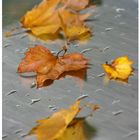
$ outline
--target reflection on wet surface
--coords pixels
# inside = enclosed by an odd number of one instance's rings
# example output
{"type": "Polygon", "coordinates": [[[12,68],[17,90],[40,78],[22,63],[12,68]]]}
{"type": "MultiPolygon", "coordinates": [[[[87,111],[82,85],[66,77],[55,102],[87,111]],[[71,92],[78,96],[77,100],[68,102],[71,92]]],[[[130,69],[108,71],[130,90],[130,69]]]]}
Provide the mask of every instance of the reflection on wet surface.
{"type": "MultiPolygon", "coordinates": [[[[73,71],[65,72],[59,76],[56,80],[58,80],[64,78],[70,78],[74,80],[75,84],[77,84],[80,89],[82,89],[84,85],[84,81],[86,81],[87,77],[87,69],[81,69],[83,70],[73,71]]],[[[36,74],[31,74],[33,75],[27,74],[21,74],[19,78],[19,81],[20,79],[22,85],[27,87],[27,86],[31,85],[31,84],[33,80],[36,76],[36,74]]],[[[54,80],[47,80],[46,82],[45,80],[44,86],[49,86],[53,84],[54,80]]]]}

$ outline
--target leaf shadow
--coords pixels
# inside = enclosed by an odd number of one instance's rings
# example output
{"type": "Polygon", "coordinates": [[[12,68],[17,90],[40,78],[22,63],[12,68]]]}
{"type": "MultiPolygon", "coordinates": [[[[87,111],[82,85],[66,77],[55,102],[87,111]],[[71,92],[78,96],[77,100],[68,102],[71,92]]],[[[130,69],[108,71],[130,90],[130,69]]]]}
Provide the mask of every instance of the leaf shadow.
{"type": "Polygon", "coordinates": [[[83,117],[79,118],[75,118],[69,125],[64,133],[64,135],[66,139],[66,136],[69,137],[70,137],[70,135],[74,135],[72,136],[72,140],[74,140],[80,137],[81,138],[83,139],[81,140],[90,140],[94,138],[97,134],[97,128],[96,128],[93,126],[89,125],[89,123],[87,123],[86,118],[87,117],[83,117]],[[70,130],[68,129],[72,129],[74,130],[70,133],[69,133],[69,136],[67,135],[65,135],[65,133],[68,133],[66,132],[70,130]],[[72,133],[74,134],[71,134],[72,133]]]}
{"type": "MultiPolygon", "coordinates": [[[[60,80],[60,79],[68,77],[72,79],[74,79],[74,80],[78,86],[82,89],[84,81],[87,81],[87,69],[80,69],[82,70],[74,71],[70,71],[62,73],[56,80],[60,80]]],[[[32,83],[33,80],[36,76],[36,74],[32,73],[25,73],[27,74],[23,73],[25,74],[20,74],[20,80],[23,85],[26,86],[32,83]]],[[[53,84],[55,80],[52,80],[50,79],[45,81],[43,86],[49,86],[53,84]]]]}
{"type": "MultiPolygon", "coordinates": [[[[70,71],[62,73],[56,80],[62,79],[63,78],[70,77],[71,79],[75,78],[76,80],[76,82],[81,88],[84,81],[87,81],[87,69],[80,69],[82,70],[74,71],[70,71]]],[[[44,82],[44,86],[51,86],[49,85],[53,84],[54,80],[47,80],[44,82]]]]}

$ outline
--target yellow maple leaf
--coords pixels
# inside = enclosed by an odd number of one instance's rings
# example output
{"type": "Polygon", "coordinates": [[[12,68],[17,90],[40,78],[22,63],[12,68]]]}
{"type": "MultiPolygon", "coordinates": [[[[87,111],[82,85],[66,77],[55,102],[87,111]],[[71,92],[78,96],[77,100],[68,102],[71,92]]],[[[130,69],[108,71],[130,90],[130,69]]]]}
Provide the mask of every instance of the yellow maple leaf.
{"type": "Polygon", "coordinates": [[[121,56],[123,57],[119,57],[114,60],[111,64],[102,64],[102,66],[104,70],[109,78],[110,79],[112,79],[119,80],[127,82],[129,77],[132,73],[133,71],[133,69],[131,65],[133,64],[133,61],[131,60],[129,60],[128,56],[121,56]]]}
{"type": "MultiPolygon", "coordinates": [[[[38,125],[31,130],[28,135],[36,135],[37,139],[38,140],[86,140],[86,137],[84,129],[84,125],[85,119],[86,117],[79,118],[75,118],[82,108],[83,109],[84,107],[88,107],[92,109],[92,111],[99,109],[99,106],[97,105],[93,105],[92,103],[88,104],[83,105],[85,106],[80,107],[80,102],[82,99],[83,98],[79,98],[76,102],[67,109],[62,109],[55,113],[51,116],[47,118],[40,120],[37,121],[38,125]]],[[[88,116],[92,114],[91,112],[88,116]]]]}
{"type": "Polygon", "coordinates": [[[71,106],[70,107],[70,108],[66,110],[67,109],[62,109],[59,111],[55,113],[50,117],[49,118],[37,121],[38,125],[32,129],[29,133],[29,135],[34,134],[37,136],[37,140],[53,140],[59,138],[63,133],[67,127],[71,122],[80,110],[79,104],[80,106],[80,102],[79,100],[77,101],[71,106]]]}

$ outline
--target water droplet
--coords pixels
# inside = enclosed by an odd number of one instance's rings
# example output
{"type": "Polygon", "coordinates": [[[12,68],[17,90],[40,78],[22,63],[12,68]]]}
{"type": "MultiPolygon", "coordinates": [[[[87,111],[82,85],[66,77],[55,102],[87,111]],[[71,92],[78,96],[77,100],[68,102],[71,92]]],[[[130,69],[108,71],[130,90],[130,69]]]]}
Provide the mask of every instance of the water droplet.
{"type": "Polygon", "coordinates": [[[50,105],[47,107],[53,111],[57,110],[57,107],[54,105],[50,105]]]}
{"type": "Polygon", "coordinates": [[[17,129],[19,130],[15,130],[14,133],[17,134],[21,132],[23,130],[21,129],[17,129]]]}
{"type": "Polygon", "coordinates": [[[114,28],[105,28],[105,31],[109,31],[113,29],[114,28]]]}
{"type": "Polygon", "coordinates": [[[139,131],[136,130],[134,131],[129,132],[127,135],[126,135],[123,137],[128,137],[134,135],[139,131]]]}
{"type": "Polygon", "coordinates": [[[123,22],[118,23],[121,25],[125,25],[127,23],[123,22]]]}
{"type": "Polygon", "coordinates": [[[84,94],[80,96],[75,100],[80,100],[85,98],[90,96],[88,94],[84,94]]]}
{"type": "Polygon", "coordinates": [[[10,44],[6,44],[2,47],[6,48],[12,45],[10,44]]]}
{"type": "Polygon", "coordinates": [[[102,77],[106,74],[104,73],[100,73],[102,74],[97,75],[97,77],[102,77]]]}
{"type": "Polygon", "coordinates": [[[25,137],[29,134],[25,133],[23,134],[21,134],[20,137],[21,138],[25,137]]]}
{"type": "Polygon", "coordinates": [[[6,134],[2,136],[2,138],[6,138],[8,135],[7,136],[6,134]]]}
{"type": "Polygon", "coordinates": [[[31,101],[30,105],[31,105],[40,101],[42,99],[39,98],[37,99],[31,99],[31,101]]]}
{"type": "Polygon", "coordinates": [[[123,8],[117,8],[115,9],[117,13],[119,13],[125,11],[125,9],[123,8]]]}
{"type": "Polygon", "coordinates": [[[30,87],[31,88],[37,87],[36,86],[36,82],[33,82],[30,87]]]}
{"type": "Polygon", "coordinates": [[[51,51],[52,54],[57,54],[59,52],[55,51],[51,51]]]}
{"type": "Polygon", "coordinates": [[[24,34],[20,36],[20,39],[22,39],[28,36],[26,35],[28,34],[24,34]]]}
{"type": "Polygon", "coordinates": [[[95,92],[104,91],[103,89],[98,89],[96,90],[95,91],[95,92]]]}
{"type": "Polygon", "coordinates": [[[53,111],[57,110],[57,107],[54,105],[50,105],[47,107],[53,111]]]}
{"type": "Polygon", "coordinates": [[[110,46],[107,46],[100,51],[104,53],[106,50],[110,49],[110,46]]]}
{"type": "Polygon", "coordinates": [[[16,107],[21,107],[21,105],[17,104],[16,107]]]}
{"type": "Polygon", "coordinates": [[[49,105],[48,108],[54,108],[56,106],[54,105],[49,105]]]}
{"type": "Polygon", "coordinates": [[[5,95],[8,96],[17,92],[16,90],[12,90],[5,95]]]}
{"type": "Polygon", "coordinates": [[[112,104],[115,104],[120,102],[119,98],[118,100],[113,100],[112,104]]]}
{"type": "Polygon", "coordinates": [[[90,48],[88,48],[83,50],[79,53],[85,53],[94,49],[90,48]]]}
{"type": "Polygon", "coordinates": [[[113,115],[116,116],[124,112],[122,111],[124,110],[120,110],[112,112],[113,115]]]}

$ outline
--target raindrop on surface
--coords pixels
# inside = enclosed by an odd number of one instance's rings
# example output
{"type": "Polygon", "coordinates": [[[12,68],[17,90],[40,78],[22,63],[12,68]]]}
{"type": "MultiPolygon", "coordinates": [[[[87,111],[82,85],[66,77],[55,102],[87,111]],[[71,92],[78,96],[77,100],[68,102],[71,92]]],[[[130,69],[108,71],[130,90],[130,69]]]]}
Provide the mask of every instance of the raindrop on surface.
{"type": "Polygon", "coordinates": [[[139,131],[136,130],[134,131],[129,132],[127,135],[126,135],[123,137],[128,137],[134,135],[139,131]]]}
{"type": "Polygon", "coordinates": [[[113,104],[119,103],[120,102],[119,98],[118,100],[113,100],[112,103],[113,104]]]}
{"type": "Polygon", "coordinates": [[[8,96],[17,92],[16,90],[12,90],[5,95],[8,96]]]}
{"type": "Polygon", "coordinates": [[[105,28],[105,31],[110,31],[114,28],[105,28]]]}
{"type": "Polygon", "coordinates": [[[113,115],[116,116],[123,113],[123,110],[120,110],[112,112],[113,115]]]}
{"type": "Polygon", "coordinates": [[[80,100],[85,98],[90,96],[88,94],[84,94],[80,96],[75,100],[80,100]]]}
{"type": "Polygon", "coordinates": [[[42,99],[39,98],[37,99],[31,99],[31,101],[30,105],[31,105],[40,101],[42,99]]]}
{"type": "Polygon", "coordinates": [[[17,129],[19,130],[15,130],[14,133],[17,134],[21,132],[23,130],[21,129],[17,129]]]}

